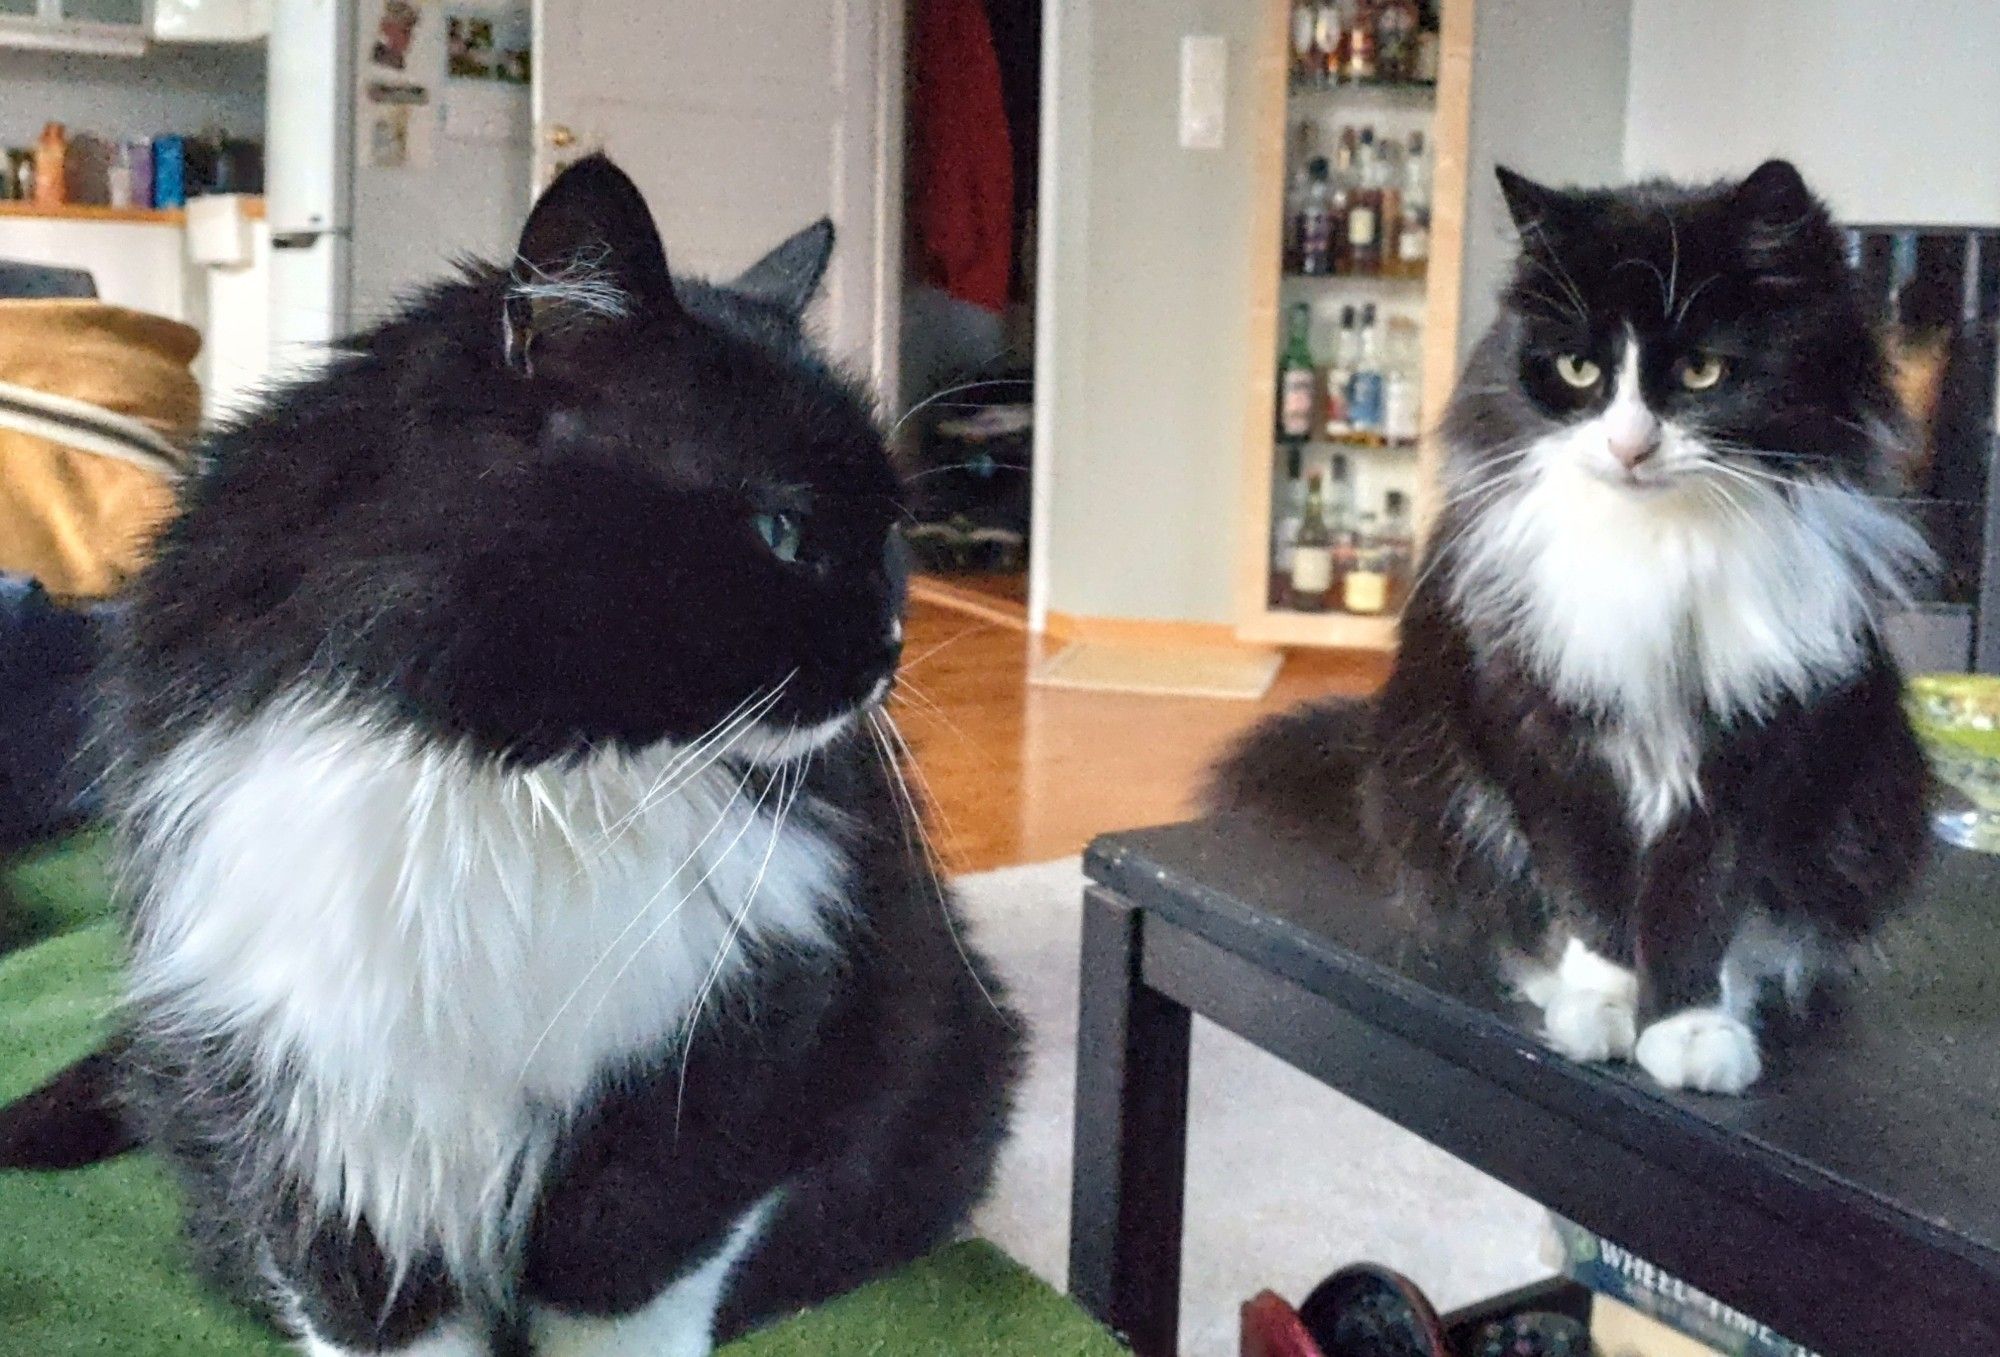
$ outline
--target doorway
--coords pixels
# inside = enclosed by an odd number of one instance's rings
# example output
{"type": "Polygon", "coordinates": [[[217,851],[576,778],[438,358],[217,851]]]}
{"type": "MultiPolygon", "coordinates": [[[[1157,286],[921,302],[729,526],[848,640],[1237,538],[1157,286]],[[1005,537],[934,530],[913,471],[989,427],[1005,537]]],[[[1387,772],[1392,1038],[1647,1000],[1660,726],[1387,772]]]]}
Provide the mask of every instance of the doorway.
{"type": "Polygon", "coordinates": [[[909,488],[911,521],[905,529],[927,595],[997,619],[1026,622],[1032,503],[1037,193],[1040,143],[1043,0],[908,0],[906,16],[900,405],[892,444],[909,488]]]}

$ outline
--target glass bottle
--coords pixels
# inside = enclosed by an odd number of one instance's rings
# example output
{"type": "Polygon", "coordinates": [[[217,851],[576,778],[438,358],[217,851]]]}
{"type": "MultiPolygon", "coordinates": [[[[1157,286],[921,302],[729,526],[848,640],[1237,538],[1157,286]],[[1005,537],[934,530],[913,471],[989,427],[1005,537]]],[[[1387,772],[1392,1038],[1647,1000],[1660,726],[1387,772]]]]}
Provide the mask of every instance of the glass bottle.
{"type": "Polygon", "coordinates": [[[1303,472],[1303,445],[1296,443],[1286,445],[1285,478],[1279,492],[1273,520],[1271,569],[1267,601],[1271,607],[1283,606],[1289,596],[1294,546],[1303,521],[1307,490],[1303,472]]]}
{"type": "Polygon", "coordinates": [[[1294,136],[1293,172],[1286,191],[1283,251],[1283,268],[1289,272],[1300,272],[1302,252],[1301,228],[1303,215],[1310,193],[1312,181],[1309,165],[1313,158],[1314,124],[1303,119],[1297,126],[1294,136]]]}
{"type": "Polygon", "coordinates": [[[1324,611],[1328,607],[1332,573],[1332,537],[1326,519],[1320,478],[1315,474],[1310,481],[1300,526],[1293,545],[1290,576],[1289,603],[1293,609],[1310,612],[1324,611]]]}
{"type": "Polygon", "coordinates": [[[1402,168],[1401,221],[1397,236],[1396,252],[1399,277],[1418,278],[1424,276],[1428,263],[1431,204],[1431,168],[1423,133],[1415,130],[1410,135],[1402,168]]]}
{"type": "Polygon", "coordinates": [[[1356,536],[1354,565],[1344,576],[1342,582],[1342,603],[1346,611],[1360,615],[1382,614],[1388,608],[1388,578],[1376,515],[1368,514],[1362,517],[1356,536]]]}
{"type": "Polygon", "coordinates": [[[1298,231],[1300,256],[1299,272],[1313,276],[1334,272],[1334,206],[1328,166],[1324,157],[1314,157],[1308,165],[1309,182],[1305,202],[1300,212],[1298,231]]]}
{"type": "Polygon", "coordinates": [[[66,202],[67,160],[68,143],[64,124],[52,121],[45,124],[35,149],[33,199],[38,206],[60,206],[66,202]]]}
{"type": "Polygon", "coordinates": [[[1287,340],[1279,365],[1277,410],[1277,437],[1283,442],[1305,442],[1312,434],[1316,377],[1309,346],[1310,308],[1301,302],[1292,309],[1287,340]]]}
{"type": "Polygon", "coordinates": [[[1405,447],[1416,445],[1421,431],[1421,354],[1416,323],[1400,317],[1390,323],[1386,348],[1382,422],[1383,440],[1391,446],[1405,447]]]}
{"type": "Polygon", "coordinates": [[[1380,169],[1372,127],[1364,127],[1360,132],[1354,159],[1355,186],[1346,221],[1348,269],[1355,274],[1374,275],[1381,271],[1381,242],[1380,223],[1381,201],[1380,169]]]}
{"type": "Polygon", "coordinates": [[[1389,491],[1385,498],[1385,507],[1381,530],[1388,583],[1388,607],[1399,613],[1406,602],[1413,580],[1414,563],[1414,535],[1405,495],[1400,491],[1389,491]]]}
{"type": "Polygon", "coordinates": [[[1370,303],[1362,308],[1356,360],[1349,390],[1349,417],[1354,441],[1378,445],[1382,440],[1385,391],[1382,358],[1383,340],[1375,306],[1370,303]]]}
{"type": "Polygon", "coordinates": [[[1352,270],[1348,240],[1349,224],[1359,180],[1355,162],[1358,145],[1354,127],[1342,127],[1335,151],[1335,160],[1330,182],[1330,250],[1329,273],[1347,273],[1352,270]]]}
{"type": "Polygon", "coordinates": [[[1377,54],[1376,0],[1355,0],[1345,28],[1346,49],[1343,70],[1344,78],[1351,83],[1368,83],[1378,78],[1377,54]]]}
{"type": "Polygon", "coordinates": [[[1378,0],[1376,27],[1376,63],[1380,80],[1394,82],[1414,81],[1417,65],[1417,47],[1422,18],[1416,0],[1378,0]]]}
{"type": "Polygon", "coordinates": [[[1316,0],[1293,0],[1291,19],[1291,79],[1294,87],[1315,84],[1323,67],[1318,56],[1317,34],[1319,5],[1316,0]]]}
{"type": "Polygon", "coordinates": [[[1354,434],[1349,405],[1355,361],[1359,351],[1355,309],[1351,304],[1341,307],[1340,319],[1323,385],[1323,437],[1334,442],[1346,441],[1354,434]]]}
{"type": "Polygon", "coordinates": [[[1335,84],[1341,79],[1347,52],[1347,13],[1351,0],[1320,0],[1317,8],[1316,41],[1318,64],[1317,83],[1323,86],[1335,84]]]}

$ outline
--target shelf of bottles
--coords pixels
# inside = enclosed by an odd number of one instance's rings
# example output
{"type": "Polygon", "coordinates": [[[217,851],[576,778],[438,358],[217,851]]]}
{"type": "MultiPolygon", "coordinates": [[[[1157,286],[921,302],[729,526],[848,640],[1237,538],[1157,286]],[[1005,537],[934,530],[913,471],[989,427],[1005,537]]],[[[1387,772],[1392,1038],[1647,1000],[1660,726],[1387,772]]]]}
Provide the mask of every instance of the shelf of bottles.
{"type": "Polygon", "coordinates": [[[1267,606],[1276,613],[1392,618],[1408,589],[1415,551],[1411,519],[1421,403],[1422,320],[1428,264],[1432,166],[1430,140],[1438,57],[1438,21],[1435,0],[1294,0],[1291,15],[1291,64],[1286,105],[1287,147],[1267,606]]]}

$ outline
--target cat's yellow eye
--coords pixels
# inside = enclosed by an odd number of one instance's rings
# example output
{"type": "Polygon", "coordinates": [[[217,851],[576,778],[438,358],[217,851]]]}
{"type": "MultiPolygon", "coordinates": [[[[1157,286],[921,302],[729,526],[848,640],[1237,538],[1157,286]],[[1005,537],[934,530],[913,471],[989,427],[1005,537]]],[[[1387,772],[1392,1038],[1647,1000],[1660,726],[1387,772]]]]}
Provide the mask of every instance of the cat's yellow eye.
{"type": "Polygon", "coordinates": [[[1579,389],[1587,389],[1596,385],[1601,377],[1601,368],[1594,362],[1578,355],[1564,354],[1557,357],[1554,365],[1558,374],[1567,385],[1579,389]]]}
{"type": "Polygon", "coordinates": [[[762,541],[777,559],[788,564],[797,562],[802,541],[802,531],[799,519],[790,513],[775,512],[753,514],[752,523],[762,541]]]}
{"type": "Polygon", "coordinates": [[[1681,384],[1689,390],[1696,391],[1707,390],[1717,385],[1724,375],[1726,366],[1721,358],[1712,354],[1699,354],[1682,361],[1679,370],[1681,384]]]}

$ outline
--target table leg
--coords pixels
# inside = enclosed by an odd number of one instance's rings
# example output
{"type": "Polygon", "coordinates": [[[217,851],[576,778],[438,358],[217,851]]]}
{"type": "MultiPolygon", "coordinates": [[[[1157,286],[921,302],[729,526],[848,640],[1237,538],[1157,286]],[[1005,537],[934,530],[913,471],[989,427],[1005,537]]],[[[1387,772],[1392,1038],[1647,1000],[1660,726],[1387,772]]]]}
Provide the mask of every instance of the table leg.
{"type": "Polygon", "coordinates": [[[1175,1357],[1178,1338],[1186,1147],[1190,1011],[1146,986],[1141,973],[1144,912],[1110,891],[1090,886],[1084,900],[1069,1284],[1077,1303],[1128,1341],[1139,1357],[1175,1357]]]}

